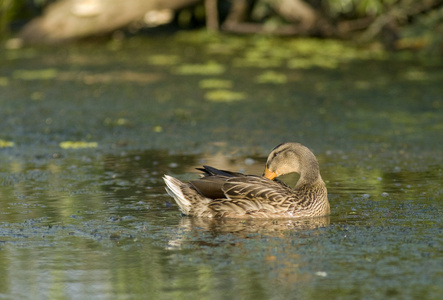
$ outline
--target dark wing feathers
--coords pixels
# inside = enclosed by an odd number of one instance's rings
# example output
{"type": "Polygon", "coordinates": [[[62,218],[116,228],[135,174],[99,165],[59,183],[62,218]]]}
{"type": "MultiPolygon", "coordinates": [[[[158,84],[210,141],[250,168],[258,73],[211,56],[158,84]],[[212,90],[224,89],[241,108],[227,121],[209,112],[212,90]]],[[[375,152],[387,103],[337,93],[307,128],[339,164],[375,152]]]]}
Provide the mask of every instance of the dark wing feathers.
{"type": "Polygon", "coordinates": [[[203,166],[203,168],[197,168],[197,170],[202,171],[204,174],[204,176],[214,176],[233,177],[238,177],[247,176],[241,173],[228,171],[224,170],[220,170],[213,167],[207,166],[203,166]]]}
{"type": "Polygon", "coordinates": [[[222,189],[223,184],[230,178],[249,177],[241,173],[233,172],[224,170],[220,170],[209,166],[203,166],[203,168],[196,168],[203,172],[203,177],[199,179],[189,181],[189,184],[202,195],[208,198],[213,199],[222,199],[227,197],[222,189]]]}
{"type": "Polygon", "coordinates": [[[218,176],[206,176],[196,180],[189,181],[189,184],[202,195],[208,198],[213,199],[217,199],[226,198],[226,197],[222,189],[222,187],[226,181],[226,177],[218,176]]]}

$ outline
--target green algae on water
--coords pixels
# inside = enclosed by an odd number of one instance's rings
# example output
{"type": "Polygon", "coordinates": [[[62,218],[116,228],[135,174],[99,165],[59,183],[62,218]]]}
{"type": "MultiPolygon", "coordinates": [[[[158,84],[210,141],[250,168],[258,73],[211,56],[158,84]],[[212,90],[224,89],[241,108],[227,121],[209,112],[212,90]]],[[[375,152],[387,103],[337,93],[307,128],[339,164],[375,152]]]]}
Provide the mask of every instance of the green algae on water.
{"type": "Polygon", "coordinates": [[[246,94],[241,92],[235,92],[230,90],[222,89],[216,89],[218,90],[213,90],[206,93],[205,95],[205,99],[215,102],[229,102],[243,100],[246,98],[246,94]]]}
{"type": "Polygon", "coordinates": [[[13,147],[15,146],[14,142],[10,141],[8,141],[0,139],[0,148],[4,148],[13,147]]]}
{"type": "Polygon", "coordinates": [[[98,143],[97,142],[93,142],[75,141],[64,141],[59,144],[60,147],[64,149],[73,149],[92,148],[96,148],[98,147],[98,143]]]}

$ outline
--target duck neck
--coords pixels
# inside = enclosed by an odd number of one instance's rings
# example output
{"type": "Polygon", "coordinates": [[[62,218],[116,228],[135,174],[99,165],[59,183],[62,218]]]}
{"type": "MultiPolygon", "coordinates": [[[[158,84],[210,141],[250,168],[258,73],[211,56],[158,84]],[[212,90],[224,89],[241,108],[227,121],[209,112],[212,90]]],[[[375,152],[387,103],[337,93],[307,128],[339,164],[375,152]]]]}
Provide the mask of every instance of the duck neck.
{"type": "Polygon", "coordinates": [[[320,182],[324,182],[323,181],[320,174],[318,164],[317,162],[312,162],[312,163],[308,165],[305,169],[300,171],[300,177],[297,183],[295,188],[297,188],[316,185],[320,182]]]}

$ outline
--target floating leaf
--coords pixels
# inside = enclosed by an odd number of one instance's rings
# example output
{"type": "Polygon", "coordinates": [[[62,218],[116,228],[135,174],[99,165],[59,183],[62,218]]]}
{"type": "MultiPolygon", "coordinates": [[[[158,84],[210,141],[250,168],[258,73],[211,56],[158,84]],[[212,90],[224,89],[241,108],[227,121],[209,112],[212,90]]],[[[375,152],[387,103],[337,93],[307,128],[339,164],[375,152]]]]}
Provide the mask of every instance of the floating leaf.
{"type": "Polygon", "coordinates": [[[233,84],[234,83],[230,80],[226,80],[218,79],[211,78],[213,79],[205,79],[200,81],[199,83],[199,87],[203,89],[209,89],[213,88],[222,89],[228,89],[232,88],[233,84]]]}
{"type": "Polygon", "coordinates": [[[175,73],[183,75],[216,75],[224,73],[226,68],[224,65],[219,64],[215,62],[209,62],[205,64],[186,64],[178,66],[175,70],[175,73]]]}
{"type": "Polygon", "coordinates": [[[279,84],[283,84],[287,83],[287,77],[285,74],[272,71],[267,71],[258,76],[257,75],[256,81],[259,83],[268,83],[279,84]]]}
{"type": "Polygon", "coordinates": [[[148,57],[148,62],[153,65],[174,65],[179,63],[180,59],[177,55],[163,55],[159,54],[161,55],[152,55],[148,57]]]}
{"type": "Polygon", "coordinates": [[[128,124],[128,120],[124,118],[119,118],[118,120],[117,118],[116,124],[121,126],[124,125],[128,124]]]}
{"type": "Polygon", "coordinates": [[[30,80],[39,80],[52,79],[56,77],[57,75],[57,70],[52,68],[48,69],[34,70],[18,70],[14,71],[13,76],[13,77],[17,79],[30,80]]]}
{"type": "Polygon", "coordinates": [[[64,141],[59,144],[60,147],[64,149],[73,149],[90,148],[94,148],[98,147],[98,143],[97,142],[93,142],[75,141],[64,141]]]}
{"type": "Polygon", "coordinates": [[[287,64],[288,68],[295,69],[307,69],[315,67],[325,68],[332,69],[337,68],[339,63],[337,58],[332,58],[324,56],[316,55],[315,55],[310,58],[298,58],[290,59],[287,64]]]}
{"type": "Polygon", "coordinates": [[[245,93],[230,91],[232,90],[218,89],[220,90],[215,90],[207,92],[205,95],[205,99],[216,102],[230,102],[235,101],[242,100],[246,98],[246,94],[245,93]]]}
{"type": "Polygon", "coordinates": [[[14,147],[14,142],[4,140],[0,139],[0,148],[14,147]]]}

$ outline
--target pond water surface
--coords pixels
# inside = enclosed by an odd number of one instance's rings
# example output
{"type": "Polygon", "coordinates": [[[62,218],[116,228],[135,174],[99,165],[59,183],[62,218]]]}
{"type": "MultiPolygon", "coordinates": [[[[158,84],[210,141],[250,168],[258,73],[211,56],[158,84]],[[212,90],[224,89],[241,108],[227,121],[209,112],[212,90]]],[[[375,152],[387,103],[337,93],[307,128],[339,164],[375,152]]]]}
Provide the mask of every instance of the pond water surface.
{"type": "MultiPolygon", "coordinates": [[[[441,148],[443,124],[443,69],[404,56],[390,56],[379,51],[359,49],[335,42],[257,37],[244,38],[208,35],[198,32],[165,37],[137,38],[102,44],[78,44],[67,47],[3,50],[0,73],[1,104],[0,159],[0,299],[377,299],[440,299],[443,292],[443,152],[441,148]],[[302,142],[316,153],[329,194],[332,215],[324,218],[301,220],[208,220],[183,217],[164,189],[163,173],[185,180],[198,177],[195,168],[203,164],[253,174],[262,174],[267,153],[282,141],[302,142]]],[[[295,184],[297,176],[289,175],[282,179],[291,185],[295,184]]]]}

